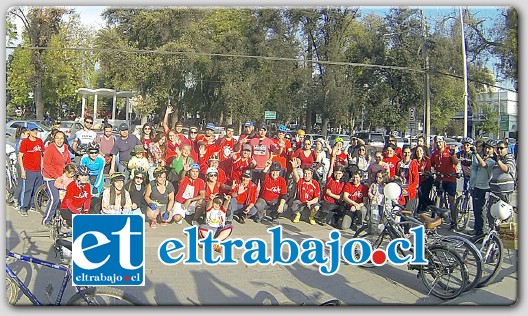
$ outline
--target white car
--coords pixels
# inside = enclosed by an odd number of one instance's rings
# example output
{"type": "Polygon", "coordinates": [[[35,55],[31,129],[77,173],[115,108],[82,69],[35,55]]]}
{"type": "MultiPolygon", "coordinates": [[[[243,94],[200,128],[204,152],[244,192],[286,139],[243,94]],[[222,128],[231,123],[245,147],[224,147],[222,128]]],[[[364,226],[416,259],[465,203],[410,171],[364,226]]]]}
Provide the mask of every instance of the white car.
{"type": "Polygon", "coordinates": [[[29,122],[33,123],[34,124],[38,127],[38,132],[37,137],[41,138],[44,141],[50,133],[51,129],[41,123],[35,121],[29,120],[30,121],[22,120],[13,120],[6,123],[6,138],[10,138],[16,142],[15,138],[15,134],[18,127],[25,127],[27,128],[29,122]]]}

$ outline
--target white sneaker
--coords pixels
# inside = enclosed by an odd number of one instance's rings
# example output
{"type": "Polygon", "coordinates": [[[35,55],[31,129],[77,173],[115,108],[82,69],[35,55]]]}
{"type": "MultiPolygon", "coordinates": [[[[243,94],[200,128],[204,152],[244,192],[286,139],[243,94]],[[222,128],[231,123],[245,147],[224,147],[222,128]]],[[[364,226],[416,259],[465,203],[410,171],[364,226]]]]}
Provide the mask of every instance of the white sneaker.
{"type": "Polygon", "coordinates": [[[181,219],[180,220],[176,222],[176,224],[180,224],[179,225],[183,223],[183,218],[181,219]]]}

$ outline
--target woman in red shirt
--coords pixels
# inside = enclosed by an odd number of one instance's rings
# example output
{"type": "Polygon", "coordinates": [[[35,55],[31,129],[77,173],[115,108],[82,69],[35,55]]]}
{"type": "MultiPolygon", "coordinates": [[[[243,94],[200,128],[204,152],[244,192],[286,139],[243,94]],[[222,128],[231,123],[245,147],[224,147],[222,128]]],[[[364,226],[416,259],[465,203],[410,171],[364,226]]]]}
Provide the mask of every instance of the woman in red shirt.
{"type": "Polygon", "coordinates": [[[418,201],[417,212],[421,213],[426,211],[426,206],[433,204],[429,197],[430,192],[434,181],[430,174],[431,170],[431,163],[430,159],[427,155],[427,151],[425,146],[419,145],[415,148],[415,152],[413,158],[417,162],[418,168],[419,178],[418,197],[418,201]]]}
{"type": "Polygon", "coordinates": [[[392,144],[388,144],[385,151],[387,156],[383,158],[383,162],[386,162],[389,166],[389,179],[393,179],[396,173],[396,171],[397,163],[401,160],[395,154],[395,146],[392,144]]]}
{"type": "Polygon", "coordinates": [[[408,145],[404,145],[402,152],[404,158],[400,160],[397,165],[397,171],[394,179],[398,179],[401,181],[402,193],[398,202],[401,205],[405,205],[406,210],[409,210],[416,213],[417,205],[417,190],[419,183],[419,175],[418,166],[417,162],[411,159],[411,150],[408,145]]]}
{"type": "Polygon", "coordinates": [[[86,166],[79,166],[76,168],[75,179],[66,188],[66,193],[60,207],[60,213],[62,217],[66,222],[68,226],[72,227],[72,214],[88,214],[90,209],[91,193],[90,185],[88,181],[89,171],[86,166]]]}
{"type": "Polygon", "coordinates": [[[205,198],[203,202],[200,206],[196,208],[192,222],[192,225],[198,226],[202,216],[205,212],[205,207],[208,201],[213,197],[218,195],[220,190],[220,183],[218,180],[218,169],[216,168],[209,167],[206,172],[205,191],[205,198]]]}

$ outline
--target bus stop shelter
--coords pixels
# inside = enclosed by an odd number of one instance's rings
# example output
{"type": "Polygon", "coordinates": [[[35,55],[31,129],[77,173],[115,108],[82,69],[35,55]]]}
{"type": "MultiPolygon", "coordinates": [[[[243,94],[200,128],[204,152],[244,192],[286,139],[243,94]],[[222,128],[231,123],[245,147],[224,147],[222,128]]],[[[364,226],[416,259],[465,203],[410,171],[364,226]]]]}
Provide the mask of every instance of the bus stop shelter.
{"type": "Polygon", "coordinates": [[[111,97],[113,101],[112,104],[112,115],[111,119],[115,121],[116,110],[117,98],[125,98],[126,102],[126,120],[129,121],[129,115],[132,111],[130,102],[130,98],[134,97],[135,94],[131,91],[118,91],[111,89],[102,88],[96,89],[80,88],[75,91],[82,97],[82,101],[81,118],[84,119],[84,114],[86,109],[87,103],[87,98],[93,96],[93,119],[95,120],[97,116],[98,99],[102,97],[111,97]]]}

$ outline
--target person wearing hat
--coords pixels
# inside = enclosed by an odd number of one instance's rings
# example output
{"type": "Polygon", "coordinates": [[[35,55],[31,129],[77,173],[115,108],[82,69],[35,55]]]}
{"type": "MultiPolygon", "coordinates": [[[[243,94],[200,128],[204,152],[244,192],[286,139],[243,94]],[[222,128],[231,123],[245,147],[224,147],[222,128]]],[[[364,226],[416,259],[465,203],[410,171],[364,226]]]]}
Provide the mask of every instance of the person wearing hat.
{"type": "Polygon", "coordinates": [[[88,167],[89,173],[89,182],[91,186],[92,194],[92,200],[90,212],[93,214],[100,213],[100,209],[101,205],[100,197],[103,191],[104,177],[104,171],[105,161],[103,156],[99,152],[99,143],[90,143],[88,147],[88,153],[84,155],[81,159],[80,165],[88,167]]]}
{"type": "Polygon", "coordinates": [[[312,226],[316,224],[315,217],[320,208],[319,199],[321,193],[319,183],[313,179],[313,174],[314,172],[310,164],[302,167],[303,172],[302,179],[299,175],[297,170],[302,164],[301,159],[293,157],[291,161],[293,172],[293,178],[296,184],[296,196],[292,203],[291,208],[294,217],[292,220],[293,223],[299,223],[301,216],[301,212],[306,208],[309,212],[309,222],[312,226]]]}
{"type": "Polygon", "coordinates": [[[208,201],[213,198],[220,195],[220,183],[218,180],[218,176],[219,172],[217,168],[213,167],[209,167],[205,174],[205,190],[204,201],[199,205],[195,208],[195,212],[192,221],[192,225],[197,226],[203,220],[202,217],[204,215],[208,201]]]}
{"type": "Polygon", "coordinates": [[[261,178],[261,174],[263,174],[263,171],[266,166],[268,160],[273,160],[272,152],[277,153],[281,152],[273,140],[267,137],[267,126],[263,124],[259,128],[258,132],[258,136],[251,139],[249,143],[252,148],[252,155],[257,164],[253,171],[253,180],[257,185],[261,178]]]}
{"type": "Polygon", "coordinates": [[[280,215],[287,211],[288,207],[286,201],[288,197],[286,182],[284,178],[280,176],[282,169],[278,162],[272,162],[270,158],[266,163],[266,165],[261,174],[261,188],[259,197],[255,205],[250,210],[247,217],[252,217],[255,222],[260,222],[267,221],[266,216],[265,218],[266,212],[270,212],[272,222],[276,224],[280,215]]]}
{"type": "Polygon", "coordinates": [[[494,142],[486,143],[478,140],[476,150],[472,151],[473,157],[471,168],[471,176],[469,182],[471,191],[474,221],[473,230],[468,232],[469,235],[478,236],[482,235],[484,231],[485,214],[484,209],[485,204],[490,191],[490,180],[491,180],[495,163],[493,156],[495,152],[495,146],[494,142]],[[479,144],[484,147],[483,151],[479,149],[479,144]]]}
{"type": "Polygon", "coordinates": [[[228,193],[232,198],[227,211],[227,223],[232,223],[233,217],[238,223],[244,224],[247,217],[251,209],[255,204],[257,200],[257,185],[251,181],[252,173],[251,175],[251,170],[247,169],[242,172],[240,180],[234,180],[232,190],[228,193]]]}
{"type": "Polygon", "coordinates": [[[242,149],[243,145],[248,143],[252,138],[256,137],[256,133],[254,123],[251,121],[246,121],[244,125],[244,129],[243,133],[239,136],[238,142],[235,145],[235,146],[234,150],[238,152],[242,149]]]}
{"type": "Polygon", "coordinates": [[[149,181],[154,179],[152,173],[155,168],[150,169],[150,163],[146,155],[146,151],[143,145],[136,145],[127,166],[128,170],[130,170],[130,179],[133,179],[135,177],[136,171],[139,167],[145,170],[149,170],[149,174],[150,176],[149,181]]]}
{"type": "Polygon", "coordinates": [[[341,198],[341,194],[345,185],[344,176],[345,170],[343,166],[335,165],[335,156],[331,156],[330,165],[321,202],[321,206],[315,220],[321,225],[328,223],[333,227],[337,228],[339,219],[343,214],[345,210],[344,206],[340,202],[341,198]]]}
{"type": "Polygon", "coordinates": [[[205,194],[205,183],[203,179],[199,178],[200,171],[200,167],[196,162],[189,165],[184,165],[184,170],[188,173],[181,180],[179,184],[178,190],[175,196],[174,210],[173,211],[174,220],[177,224],[181,224],[186,215],[193,215],[199,207],[204,204],[205,194]]]}
{"type": "MultiPolygon", "coordinates": [[[[283,169],[286,170],[287,166],[287,162],[289,159],[293,151],[291,141],[286,138],[286,134],[288,130],[285,125],[279,125],[277,132],[277,138],[272,140],[274,140],[279,151],[278,155],[273,158],[273,161],[278,161],[283,169]]],[[[285,178],[289,178],[286,175],[285,178]]]]}
{"type": "Polygon", "coordinates": [[[227,177],[227,176],[223,169],[220,168],[220,160],[218,156],[212,155],[209,159],[208,169],[209,168],[216,168],[218,172],[218,177],[217,179],[220,185],[220,192],[221,194],[228,193],[231,189],[231,185],[228,184],[232,182],[227,177]]]}
{"type": "MultiPolygon", "coordinates": [[[[92,128],[94,121],[92,116],[85,116],[84,121],[83,128],[74,134],[74,139],[72,144],[72,148],[74,152],[78,152],[80,145],[86,146],[94,141],[97,135],[95,131],[92,130],[92,128]]],[[[77,162],[81,159],[77,160],[77,162]]]]}
{"type": "Polygon", "coordinates": [[[117,171],[123,173],[128,180],[129,177],[128,163],[132,155],[131,155],[137,145],[143,146],[140,140],[134,135],[129,135],[129,126],[125,123],[121,123],[118,128],[120,136],[115,138],[114,145],[111,151],[112,158],[109,173],[111,175],[117,171]]]}
{"type": "Polygon", "coordinates": [[[21,194],[19,200],[19,213],[23,216],[28,216],[28,210],[35,211],[34,200],[34,195],[37,189],[43,182],[41,170],[42,168],[42,160],[44,149],[45,149],[43,141],[38,136],[38,126],[30,121],[28,124],[29,136],[21,141],[18,156],[18,162],[20,169],[20,178],[22,182],[21,189],[21,194]]]}
{"type": "Polygon", "coordinates": [[[124,174],[118,173],[114,173],[110,178],[111,185],[104,189],[102,197],[100,214],[129,214],[132,209],[132,203],[130,195],[128,191],[124,188],[125,178],[124,174]]]}
{"type": "Polygon", "coordinates": [[[473,139],[470,137],[463,137],[461,140],[462,145],[460,151],[456,153],[458,159],[459,159],[463,175],[464,182],[463,185],[463,190],[466,191],[469,189],[469,182],[471,174],[471,165],[473,161],[473,155],[472,150],[476,150],[473,146],[473,139]]]}
{"type": "Polygon", "coordinates": [[[299,129],[295,137],[294,147],[293,149],[294,151],[300,148],[303,148],[304,141],[305,135],[305,131],[301,129],[299,129]]]}
{"type": "MultiPolygon", "coordinates": [[[[510,203],[511,196],[515,188],[516,184],[517,172],[515,159],[513,154],[509,153],[507,144],[504,140],[495,141],[496,147],[495,145],[494,154],[490,157],[494,160],[495,164],[493,168],[492,176],[490,182],[490,191],[500,198],[503,202],[510,203]]],[[[494,220],[493,219],[488,211],[488,223],[492,224],[494,220]]],[[[493,205],[494,201],[490,201],[489,205],[493,205]]]]}
{"type": "Polygon", "coordinates": [[[443,192],[447,192],[449,205],[451,210],[451,218],[450,229],[452,230],[456,229],[457,215],[457,210],[455,206],[456,184],[456,176],[445,176],[457,173],[456,172],[456,167],[459,161],[455,153],[455,150],[446,145],[443,136],[436,136],[436,144],[437,150],[431,155],[431,166],[434,172],[444,175],[442,185],[443,192]]]}
{"type": "Polygon", "coordinates": [[[240,181],[242,173],[247,170],[251,173],[251,169],[255,168],[257,162],[251,157],[252,149],[250,144],[244,144],[241,153],[235,152],[232,156],[232,161],[233,159],[232,165],[231,174],[230,178],[234,181],[240,181]]]}
{"type": "Polygon", "coordinates": [[[214,123],[207,123],[205,129],[205,135],[200,135],[197,137],[197,141],[203,140],[206,144],[207,145],[215,145],[216,143],[216,137],[214,133],[216,129],[216,127],[214,123]]]}

